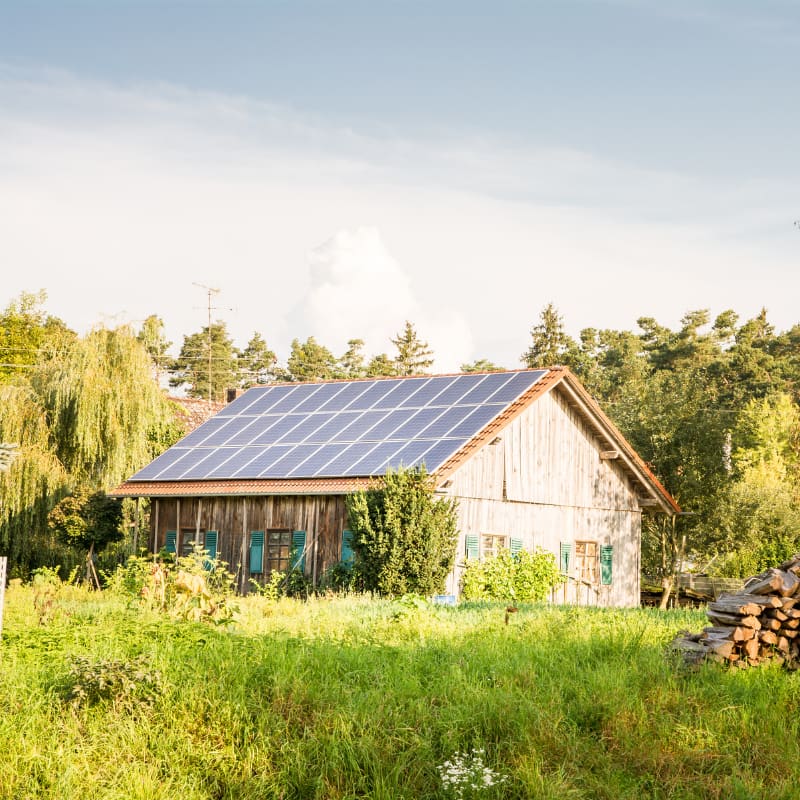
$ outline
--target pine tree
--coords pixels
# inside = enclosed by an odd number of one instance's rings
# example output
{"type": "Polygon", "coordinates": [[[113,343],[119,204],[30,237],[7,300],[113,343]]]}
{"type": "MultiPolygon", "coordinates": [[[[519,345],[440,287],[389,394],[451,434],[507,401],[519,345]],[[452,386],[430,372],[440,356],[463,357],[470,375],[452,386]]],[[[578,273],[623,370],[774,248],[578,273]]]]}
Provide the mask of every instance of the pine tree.
{"type": "Polygon", "coordinates": [[[461,364],[460,371],[464,373],[503,371],[504,368],[497,365],[487,359],[477,359],[472,362],[461,364]]]}
{"type": "Polygon", "coordinates": [[[224,401],[227,389],[238,386],[240,382],[238,368],[238,351],[234,346],[224,322],[218,321],[198,332],[185,337],[180,353],[174,364],[174,372],[169,381],[170,386],[177,387],[186,385],[188,396],[218,401],[224,401]]]}
{"type": "Polygon", "coordinates": [[[312,335],[303,344],[297,339],[292,340],[290,356],[287,361],[287,367],[291,381],[309,381],[317,379],[327,380],[338,376],[337,361],[329,349],[318,343],[312,335]]]}
{"type": "Polygon", "coordinates": [[[423,374],[434,362],[433,353],[428,344],[419,338],[411,322],[406,321],[403,331],[398,334],[396,338],[392,338],[391,342],[395,345],[397,352],[395,358],[396,374],[401,376],[419,374],[423,374]]]}
{"type": "Polygon", "coordinates": [[[158,315],[150,315],[144,321],[136,338],[145,348],[152,361],[156,379],[159,384],[161,377],[170,367],[172,361],[167,351],[172,346],[172,342],[168,341],[164,334],[164,322],[158,315]]]}
{"type": "Polygon", "coordinates": [[[266,342],[258,332],[254,332],[253,336],[239,356],[241,381],[242,388],[248,388],[255,385],[262,385],[274,381],[278,378],[277,357],[275,353],[269,349],[266,342]]]}
{"type": "Polygon", "coordinates": [[[531,331],[532,343],[526,352],[522,354],[521,359],[529,368],[542,368],[563,365],[570,350],[574,350],[577,346],[574,340],[566,333],[562,319],[554,305],[550,303],[541,311],[539,324],[535,325],[531,331]]]}
{"type": "Polygon", "coordinates": [[[364,340],[357,338],[348,340],[348,349],[339,360],[339,371],[342,377],[352,379],[364,377],[367,369],[363,352],[364,344],[364,340]]]}

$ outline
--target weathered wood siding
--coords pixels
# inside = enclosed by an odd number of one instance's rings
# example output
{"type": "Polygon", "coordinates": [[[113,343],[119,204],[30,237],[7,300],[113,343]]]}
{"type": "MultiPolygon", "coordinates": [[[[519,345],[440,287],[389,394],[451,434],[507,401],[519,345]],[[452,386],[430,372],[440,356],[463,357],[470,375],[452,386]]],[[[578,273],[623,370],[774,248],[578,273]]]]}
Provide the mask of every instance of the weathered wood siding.
{"type": "Polygon", "coordinates": [[[613,583],[588,587],[572,580],[556,593],[555,601],[620,606],[638,605],[639,590],[641,513],[633,486],[614,460],[601,460],[599,444],[582,418],[570,407],[557,388],[535,402],[500,433],[498,442],[486,446],[454,474],[447,494],[458,498],[460,534],[456,568],[448,582],[448,591],[456,594],[465,557],[465,535],[496,534],[521,539],[526,550],[540,545],[558,556],[561,542],[572,544],[572,564],[577,540],[613,546],[613,583]]]}
{"type": "MultiPolygon", "coordinates": [[[[306,531],[305,573],[310,578],[317,582],[326,569],[340,559],[342,531],[347,527],[344,496],[304,496],[258,496],[236,497],[168,498],[155,499],[151,511],[150,544],[156,551],[165,545],[167,531],[197,531],[216,530],[218,534],[218,557],[229,565],[229,569],[235,574],[240,592],[247,592],[250,577],[248,565],[250,533],[257,530],[282,529],[306,531]]],[[[177,546],[180,553],[183,538],[193,535],[187,532],[182,537],[179,532],[177,546]]]]}

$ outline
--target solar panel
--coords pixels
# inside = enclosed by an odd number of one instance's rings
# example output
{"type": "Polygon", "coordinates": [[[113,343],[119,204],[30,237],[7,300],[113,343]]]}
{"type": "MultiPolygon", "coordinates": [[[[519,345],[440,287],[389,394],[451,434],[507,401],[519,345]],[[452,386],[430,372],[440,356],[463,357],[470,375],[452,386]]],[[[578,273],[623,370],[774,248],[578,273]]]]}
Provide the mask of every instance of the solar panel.
{"type": "Polygon", "coordinates": [[[384,474],[387,469],[424,464],[430,471],[439,467],[545,374],[547,370],[524,371],[315,383],[284,384],[250,389],[135,475],[130,480],[188,480],[368,476],[384,474]]]}

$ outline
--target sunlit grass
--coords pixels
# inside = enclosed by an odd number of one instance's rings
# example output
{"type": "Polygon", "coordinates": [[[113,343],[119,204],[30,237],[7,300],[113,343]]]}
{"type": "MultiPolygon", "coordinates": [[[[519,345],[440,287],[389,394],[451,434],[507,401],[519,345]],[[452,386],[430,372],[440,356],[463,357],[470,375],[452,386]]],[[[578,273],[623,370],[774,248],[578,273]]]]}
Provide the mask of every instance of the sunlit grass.
{"type": "Polygon", "coordinates": [[[50,620],[41,626],[29,588],[8,592],[0,668],[0,798],[284,798],[445,798],[437,767],[457,753],[484,748],[488,767],[509,779],[479,796],[513,798],[796,798],[800,683],[796,675],[773,669],[727,672],[711,666],[689,673],[665,655],[666,646],[680,628],[700,629],[703,613],[522,606],[506,626],[503,606],[488,604],[418,608],[408,604],[364,598],[267,601],[256,596],[241,601],[237,624],[224,628],[178,622],[144,612],[120,600],[72,589],[62,590],[50,620]],[[162,693],[147,702],[110,698],[88,707],[65,702],[64,683],[75,656],[130,661],[142,656],[161,676],[162,693]]]}

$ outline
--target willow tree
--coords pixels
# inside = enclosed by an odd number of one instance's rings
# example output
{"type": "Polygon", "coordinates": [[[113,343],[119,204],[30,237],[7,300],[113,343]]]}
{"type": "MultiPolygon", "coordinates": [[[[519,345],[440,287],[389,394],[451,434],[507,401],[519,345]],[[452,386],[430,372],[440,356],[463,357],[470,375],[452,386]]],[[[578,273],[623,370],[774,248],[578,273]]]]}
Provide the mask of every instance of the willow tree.
{"type": "Polygon", "coordinates": [[[32,385],[47,415],[54,452],[68,472],[74,485],[94,490],[111,488],[147,463],[178,436],[172,406],[153,379],[149,354],[127,326],[114,329],[97,329],[75,342],[60,359],[50,362],[32,376],[32,385]]]}
{"type": "Polygon", "coordinates": [[[21,568],[23,572],[39,563],[52,562],[52,544],[47,533],[47,516],[51,508],[68,491],[68,476],[52,448],[50,432],[45,413],[30,386],[20,385],[0,386],[0,440],[17,445],[15,459],[0,475],[0,554],[7,555],[12,568],[21,568]]]}

